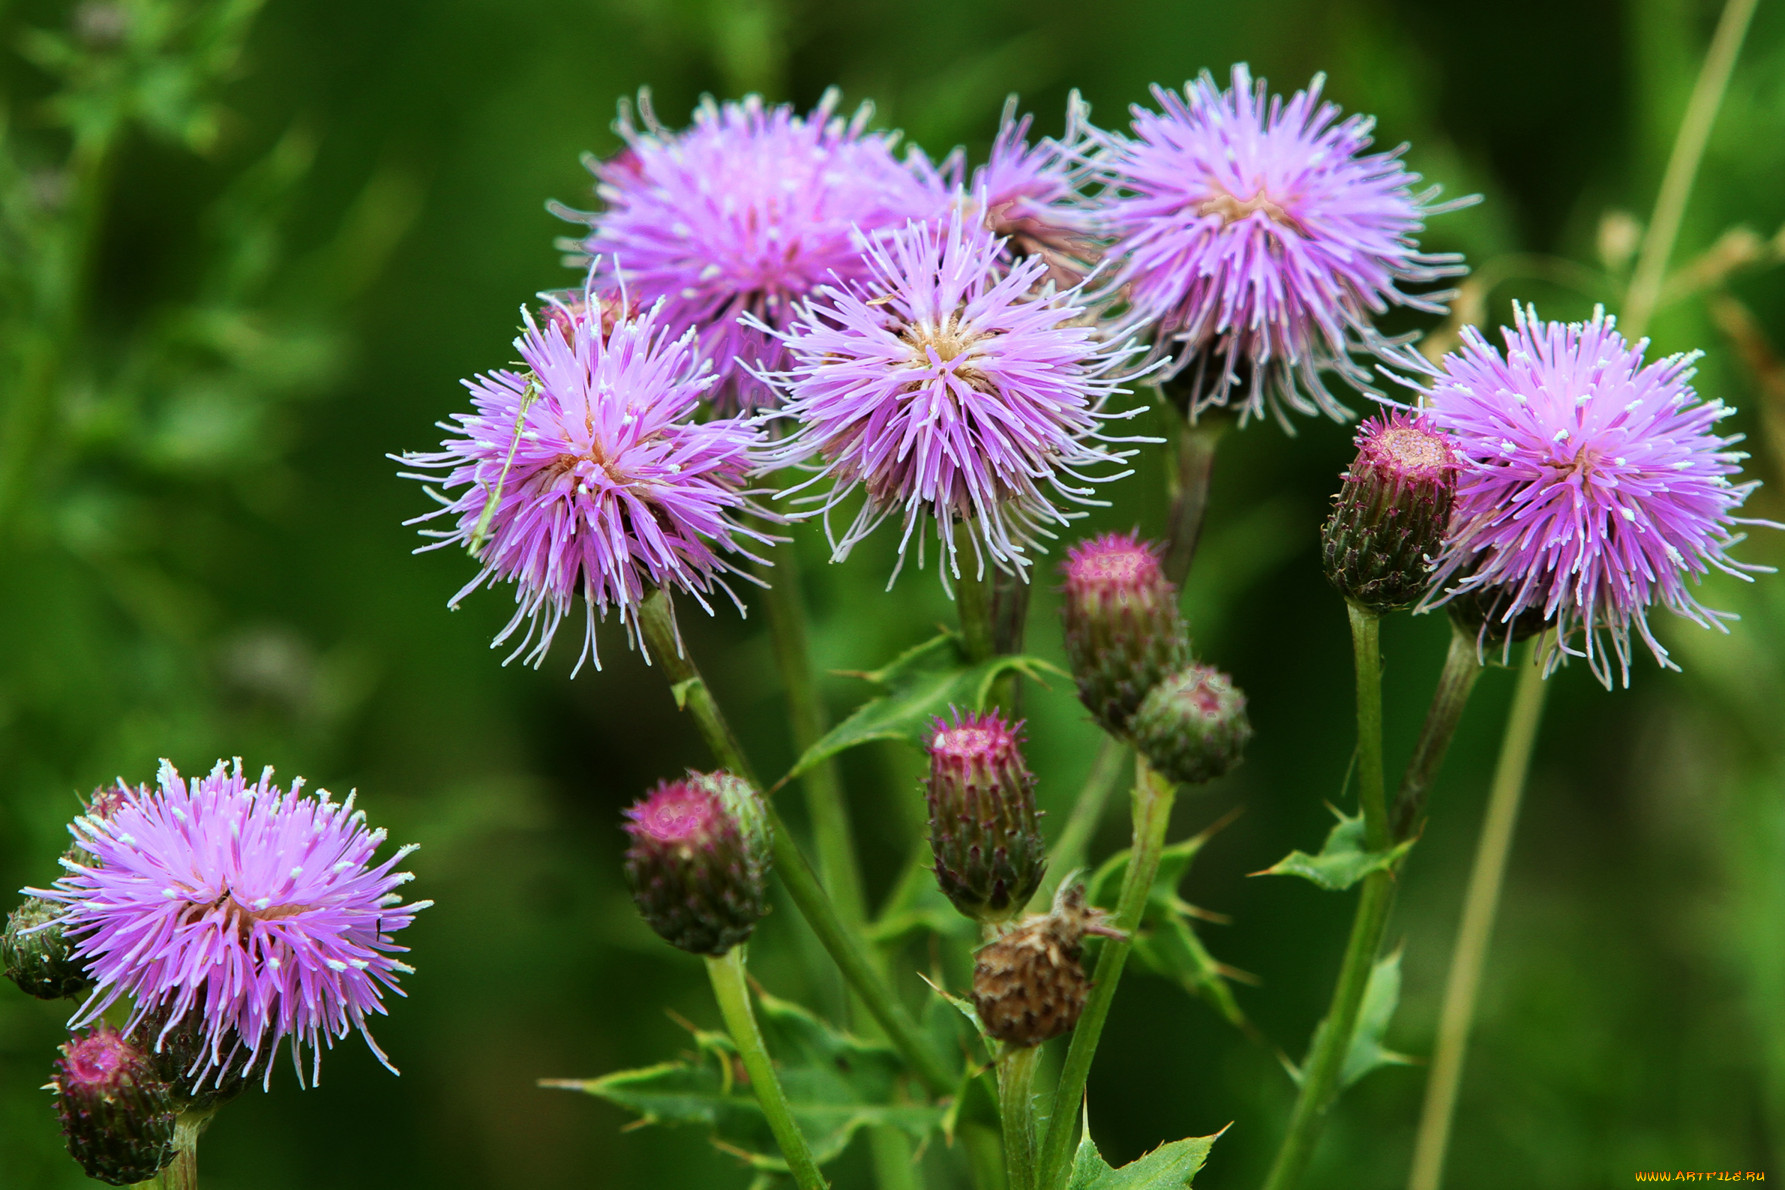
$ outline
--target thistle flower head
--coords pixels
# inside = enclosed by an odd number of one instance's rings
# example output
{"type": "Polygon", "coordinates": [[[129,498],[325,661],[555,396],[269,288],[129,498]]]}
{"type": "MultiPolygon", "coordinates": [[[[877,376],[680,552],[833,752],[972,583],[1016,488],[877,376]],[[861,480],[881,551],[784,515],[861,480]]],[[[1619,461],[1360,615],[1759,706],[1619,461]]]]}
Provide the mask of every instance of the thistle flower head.
{"type": "MultiPolygon", "coordinates": [[[[614,609],[633,640],[637,640],[636,608],[651,587],[665,586],[689,592],[710,613],[709,594],[721,589],[742,609],[726,578],[742,573],[728,554],[754,559],[745,540],[770,540],[738,516],[755,508],[745,487],[760,429],[739,417],[694,421],[702,393],[714,382],[695,352],[692,332],[674,340],[662,324],[663,303],[635,317],[620,316],[591,289],[579,310],[556,306],[543,326],[524,310],[524,332],[515,341],[527,371],[498,370],[467,381],[474,410],[456,415],[439,452],[404,454],[400,463],[444,473],[440,508],[409,523],[447,517],[450,528],[423,532],[439,540],[425,549],[466,545],[480,564],[479,573],[450,600],[452,607],[479,586],[515,583],[516,612],[492,643],[499,645],[521,634],[511,654],[538,666],[578,594],[583,600],[585,631],[578,663],[598,659],[594,623],[614,609]]],[[[433,481],[440,476],[408,473],[407,477],[433,481]]]]}
{"type": "Polygon", "coordinates": [[[1457,460],[1447,437],[1420,415],[1397,412],[1365,422],[1356,436],[1357,453],[1322,531],[1324,569],[1330,581],[1352,602],[1379,614],[1414,605],[1426,590],[1434,558],[1441,548],[1454,500],[1457,460]]]}
{"type": "Polygon", "coordinates": [[[1441,294],[1413,294],[1403,288],[1462,272],[1458,257],[1420,253],[1415,240],[1427,217],[1457,204],[1433,205],[1436,189],[1414,192],[1419,179],[1400,162],[1400,150],[1370,154],[1372,120],[1321,100],[1322,76],[1284,102],[1239,64],[1226,91],[1206,72],[1179,92],[1153,88],[1159,111],[1133,107],[1132,138],[1105,135],[1104,165],[1121,192],[1103,205],[1117,285],[1125,286],[1137,320],[1156,323],[1157,350],[1173,353],[1192,415],[1211,407],[1237,408],[1243,420],[1270,411],[1288,428],[1290,412],[1347,416],[1320,374],[1330,370],[1357,388],[1372,392],[1369,370],[1352,357],[1359,352],[1392,361],[1403,357],[1404,340],[1384,338],[1371,319],[1396,305],[1442,313],[1441,294]]]}
{"type": "Polygon", "coordinates": [[[50,889],[27,892],[64,906],[63,927],[96,985],[73,1024],[92,1023],[125,996],[132,1002],[124,1032],[131,1035],[151,1015],[160,1025],[150,1045],[194,1015],[204,1036],[189,1074],[196,1079],[260,1060],[287,1038],[302,1081],[304,1046],[312,1050],[311,1082],[319,1072],[320,1051],[356,1028],[388,1067],[366,1028],[367,1015],[384,1012],[383,994],[397,989],[396,975],[410,969],[394,957],[406,950],[391,937],[431,902],[404,903],[396,890],[411,877],[395,868],[413,848],[403,848],[380,861],[374,856],[386,833],[368,829],[352,795],[338,804],[325,792],[305,796],[297,779],[288,792],[273,784],[271,768],[249,783],[239,762],[189,782],[164,760],[157,787],[103,818],[77,817],[70,830],[95,863],[64,862],[68,872],[50,889]]]}
{"type": "Polygon", "coordinates": [[[1647,622],[1650,608],[1660,606],[1705,627],[1722,627],[1731,616],[1702,607],[1687,585],[1714,568],[1741,578],[1763,568],[1736,562],[1728,554],[1743,524],[1764,524],[1735,515],[1757,483],[1735,483],[1743,454],[1732,448],[1739,439],[1717,435],[1715,426],[1734,411],[1720,401],[1701,401],[1691,386],[1693,356],[1672,356],[1644,366],[1645,341],[1630,345],[1601,310],[1585,323],[1543,322],[1533,309],[1515,309],[1516,325],[1504,331],[1505,353],[1468,328],[1460,348],[1445,358],[1425,402],[1427,417],[1451,435],[1461,466],[1452,524],[1428,605],[1473,592],[1492,592],[1492,612],[1508,626],[1532,610],[1557,626],[1557,646],[1548,663],[1582,655],[1602,684],[1612,685],[1613,663],[1627,685],[1633,631],[1664,667],[1676,668],[1647,622]]]}
{"type": "Polygon", "coordinates": [[[927,746],[930,763],[926,789],[935,872],[942,890],[962,913],[981,921],[999,921],[1020,910],[1038,887],[1046,866],[1045,845],[1038,829],[1034,779],[1021,752],[1021,724],[1009,725],[998,711],[981,714],[956,712],[953,723],[935,719],[927,746]]]}
{"type": "Polygon", "coordinates": [[[1082,702],[1107,730],[1120,734],[1127,730],[1129,718],[1156,683],[1190,663],[1190,642],[1177,605],[1177,588],[1165,578],[1155,544],[1142,542],[1136,533],[1108,533],[1076,544],[1069,549],[1063,569],[1065,580],[1060,607],[1064,623],[1066,650],[1082,702]]]}
{"type": "Polygon", "coordinates": [[[1082,948],[1087,935],[1120,938],[1126,936],[1109,924],[1107,912],[1088,904],[1081,884],[1070,882],[1061,885],[1050,913],[1028,917],[1017,927],[981,948],[977,953],[972,985],[975,1006],[988,1035],[1018,1048],[1037,1045],[1074,1028],[1085,1006],[1092,985],[1082,966],[1082,948]]]}
{"type": "Polygon", "coordinates": [[[1154,769],[1179,783],[1201,784],[1219,777],[1239,763],[1253,731],[1246,713],[1246,698],[1227,675],[1205,664],[1192,664],[1156,685],[1146,696],[1130,721],[1134,744],[1154,769]]]}
{"type": "Polygon", "coordinates": [[[783,413],[799,422],[797,431],[769,457],[782,464],[818,457],[819,477],[834,480],[830,493],[810,498],[827,515],[859,486],[867,491],[865,505],[842,535],[830,534],[836,561],[889,516],[902,522],[901,554],[915,535],[921,567],[926,523],[933,521],[944,555],[943,584],[960,573],[958,533],[967,535],[981,575],[988,564],[1026,575],[1031,545],[1074,516],[1054,503],[1091,504],[1092,485],[1129,472],[1086,474],[1085,468],[1117,465],[1130,455],[1101,433],[1105,404],[1132,375],[1122,370],[1135,348],[1107,340],[1081,320],[1080,290],[1035,292],[1047,263],[1033,256],[1003,267],[1000,240],[955,208],[946,220],[909,226],[878,241],[863,242],[870,274],[859,283],[825,286],[800,307],[784,337],[791,364],[771,380],[787,394],[783,413]]]}
{"type": "Polygon", "coordinates": [[[1018,114],[1017,97],[1009,97],[987,162],[975,169],[968,193],[982,206],[980,212],[985,226],[1004,241],[1005,251],[1013,257],[1039,257],[1048,263],[1047,277],[1063,290],[1083,281],[1099,254],[1093,206],[1085,191],[1097,177],[1086,152],[1086,109],[1075,93],[1069,105],[1064,137],[1029,142],[1032,115],[1018,114]]]}
{"type": "Polygon", "coordinates": [[[723,771],[664,782],[626,812],[625,829],[631,840],[624,866],[636,905],[652,928],[671,945],[698,954],[722,955],[749,938],[757,921],[767,912],[766,880],[769,864],[769,840],[766,813],[757,793],[745,780],[723,771]]]}
{"type": "Polygon", "coordinates": [[[781,344],[745,322],[745,314],[773,328],[787,326],[793,303],[832,278],[855,279],[865,274],[852,228],[873,232],[939,211],[948,196],[919,158],[909,166],[894,157],[896,134],[867,131],[872,109],[865,105],[849,118],[837,114],[838,94],[832,90],[804,117],[788,105],[767,106],[754,94],[740,102],[704,100],[685,131],[666,130],[654,117],[646,93],[639,98],[639,121],[624,103],[615,129],[627,144],[616,158],[591,164],[604,209],[590,214],[559,211],[590,226],[575,262],[597,258],[597,278],[604,287],[624,284],[646,302],[665,301],[664,321],[676,335],[693,328],[699,336],[699,352],[717,368],[718,382],[708,396],[723,411],[760,404],[772,395],[754,378],[753,369],[781,367],[781,344]]]}
{"type": "Polygon", "coordinates": [[[50,1083],[70,1152],[91,1178],[115,1185],[129,1185],[150,1179],[172,1159],[176,1112],[167,1086],[157,1075],[150,1055],[145,1048],[102,1023],[89,1034],[72,1037],[62,1048],[50,1083]]]}

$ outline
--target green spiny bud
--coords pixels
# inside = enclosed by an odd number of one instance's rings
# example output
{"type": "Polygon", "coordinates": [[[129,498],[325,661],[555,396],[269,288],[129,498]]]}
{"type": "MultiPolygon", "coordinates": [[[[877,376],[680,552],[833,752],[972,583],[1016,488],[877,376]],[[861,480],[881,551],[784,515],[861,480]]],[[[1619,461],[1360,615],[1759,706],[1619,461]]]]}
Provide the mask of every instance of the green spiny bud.
{"type": "Polygon", "coordinates": [[[92,986],[92,981],[74,954],[74,945],[65,935],[59,920],[63,907],[37,897],[27,897],[7,919],[0,937],[0,969],[26,993],[41,999],[55,999],[80,995],[92,986]]]}
{"type": "Polygon", "coordinates": [[[1429,427],[1421,416],[1396,413],[1364,423],[1357,436],[1358,455],[1347,472],[1333,511],[1322,530],[1323,562],[1327,577],[1351,603],[1379,614],[1413,605],[1426,593],[1435,557],[1442,546],[1454,498],[1458,460],[1445,436],[1429,427]]]}
{"type": "Polygon", "coordinates": [[[176,1113],[167,1088],[144,1047],[102,1024],[88,1035],[73,1038],[62,1048],[51,1085],[70,1153],[91,1177],[113,1185],[128,1185],[151,1178],[172,1159],[176,1113]]]}
{"type": "Polygon", "coordinates": [[[721,955],[746,940],[768,908],[766,889],[770,842],[766,812],[756,791],[744,780],[724,771],[664,782],[627,811],[625,829],[631,838],[624,865],[636,904],[651,927],[670,944],[697,954],[721,955]]]}
{"type": "Polygon", "coordinates": [[[1020,751],[1021,723],[1012,728],[997,711],[982,715],[957,713],[954,725],[935,719],[928,747],[930,766],[926,788],[935,872],[942,890],[962,913],[983,922],[1004,920],[1021,909],[1039,885],[1046,866],[1045,845],[1037,826],[1033,778],[1020,751]]]}
{"type": "Polygon", "coordinates": [[[1252,732],[1245,710],[1246,700],[1227,675],[1209,666],[1194,663],[1160,683],[1148,695],[1132,720],[1134,744],[1156,771],[1180,783],[1203,783],[1222,775],[1238,763],[1252,732]]]}
{"type": "Polygon", "coordinates": [[[1165,579],[1155,547],[1139,541],[1136,534],[1111,534],[1078,543],[1068,551],[1061,605],[1067,652],[1082,702],[1106,729],[1119,735],[1127,731],[1131,717],[1151,688],[1164,678],[1191,662],[1189,638],[1177,607],[1177,588],[1165,579]]]}

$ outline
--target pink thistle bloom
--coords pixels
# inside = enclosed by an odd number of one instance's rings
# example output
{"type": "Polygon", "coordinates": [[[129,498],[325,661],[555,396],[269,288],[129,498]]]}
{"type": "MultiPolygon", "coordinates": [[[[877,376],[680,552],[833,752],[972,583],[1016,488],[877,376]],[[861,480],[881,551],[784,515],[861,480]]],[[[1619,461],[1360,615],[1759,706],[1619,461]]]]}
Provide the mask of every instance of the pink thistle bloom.
{"type": "Polygon", "coordinates": [[[1696,355],[1675,355],[1644,366],[1645,340],[1631,346],[1601,309],[1586,323],[1543,322],[1532,309],[1515,308],[1516,327],[1503,330],[1505,354],[1467,327],[1460,348],[1444,358],[1426,401],[1426,418],[1451,435],[1461,464],[1452,521],[1425,606],[1477,591],[1498,621],[1507,625],[1533,609],[1556,627],[1558,647],[1548,659],[1552,668],[1567,655],[1584,656],[1596,677],[1609,688],[1613,657],[1627,686],[1633,628],[1663,667],[1677,668],[1650,629],[1647,611],[1657,604],[1702,626],[1723,628],[1734,616],[1704,608],[1686,586],[1714,568],[1742,578],[1767,568],[1733,562],[1726,551],[1742,539],[1736,524],[1771,524],[1734,516],[1758,482],[1734,483],[1743,453],[1730,449],[1740,438],[1718,436],[1715,426],[1735,411],[1719,401],[1700,401],[1690,384],[1696,355]]]}
{"type": "Polygon", "coordinates": [[[1240,64],[1233,67],[1231,88],[1223,92],[1206,72],[1180,94],[1155,86],[1160,112],[1133,107],[1132,139],[1105,134],[1104,166],[1121,193],[1104,204],[1110,258],[1120,262],[1111,283],[1125,287],[1136,321],[1156,324],[1156,351],[1175,353],[1174,373],[1185,372],[1192,415],[1211,407],[1236,408],[1244,420],[1270,410],[1288,430],[1290,411],[1344,420],[1349,413],[1327,388],[1321,373],[1328,370],[1360,390],[1372,392],[1370,370],[1352,357],[1359,353],[1417,366],[1407,355],[1406,338],[1386,338],[1371,321],[1394,305],[1442,315],[1449,293],[1413,294],[1402,289],[1464,272],[1459,256],[1420,253],[1415,241],[1427,217],[1474,200],[1434,205],[1437,187],[1415,193],[1418,177],[1399,160],[1404,147],[1370,155],[1372,119],[1321,101],[1322,76],[1284,102],[1240,64]]]}
{"type": "Polygon", "coordinates": [[[623,283],[646,303],[665,301],[664,320],[674,333],[696,329],[700,354],[712,362],[720,378],[709,396],[720,409],[749,408],[771,398],[752,370],[783,366],[780,344],[749,325],[745,316],[779,330],[788,325],[794,303],[831,278],[856,279],[866,272],[851,229],[873,232],[932,215],[948,202],[938,174],[919,155],[904,163],[893,155],[897,134],[866,130],[873,109],[865,104],[848,120],[836,114],[839,96],[833,89],[807,117],[787,105],[765,106],[759,95],[721,104],[705,99],[686,130],[672,132],[657,122],[645,93],[639,96],[640,127],[624,103],[615,128],[628,147],[612,160],[590,163],[605,209],[587,214],[560,209],[559,215],[590,226],[573,264],[597,258],[597,283],[605,288],[623,283]]]}
{"type": "Polygon", "coordinates": [[[124,1032],[130,1034],[152,1013],[166,1013],[155,1047],[190,1013],[199,1017],[203,1044],[190,1074],[196,1080],[252,1066],[288,1038],[301,1082],[304,1045],[311,1049],[311,1083],[319,1075],[320,1049],[358,1029],[381,1062],[395,1071],[366,1029],[367,1014],[384,1013],[383,992],[401,994],[396,975],[413,970],[393,956],[407,951],[391,938],[432,902],[404,902],[396,890],[413,877],[394,869],[415,847],[403,847],[381,861],[374,858],[386,832],[368,829],[352,795],[337,804],[326,791],[305,797],[300,778],[286,791],[273,784],[271,767],[249,784],[238,758],[232,769],[219,762],[208,776],[189,782],[164,760],[156,787],[114,807],[105,818],[83,815],[69,829],[91,862],[64,861],[67,872],[51,889],[26,891],[67,907],[59,920],[97,986],[70,1026],[92,1024],[124,996],[133,1002],[124,1032]]]}
{"type": "Polygon", "coordinates": [[[423,550],[464,544],[482,568],[450,601],[451,607],[480,586],[515,582],[516,613],[492,644],[501,645],[526,626],[511,655],[540,665],[577,594],[584,600],[585,636],[577,664],[598,659],[594,624],[613,608],[636,642],[636,608],[650,587],[668,586],[688,592],[710,613],[709,593],[720,588],[743,610],[725,577],[743,574],[724,552],[758,560],[739,539],[767,542],[772,538],[740,521],[743,511],[764,515],[744,489],[761,429],[744,418],[692,419],[715,379],[697,354],[692,330],[673,340],[663,325],[664,302],[635,317],[619,316],[590,292],[579,315],[573,306],[553,305],[542,326],[526,310],[524,331],[515,341],[527,371],[498,370],[467,381],[474,411],[455,415],[441,451],[400,456],[406,465],[446,472],[441,508],[407,523],[449,517],[453,527],[423,533],[441,540],[423,550]]]}
{"type": "Polygon", "coordinates": [[[791,328],[781,334],[792,362],[786,372],[762,375],[786,394],[782,414],[800,423],[793,436],[767,456],[779,464],[819,458],[817,477],[835,481],[829,493],[808,498],[825,515],[835,560],[842,561],[857,542],[890,516],[902,521],[901,556],[915,534],[922,567],[926,522],[933,520],[944,557],[943,583],[960,574],[956,531],[967,534],[981,576],[989,565],[1026,574],[1031,544],[1076,516],[1053,503],[1095,504],[1092,486],[1130,473],[1086,475],[1083,468],[1119,464],[1134,452],[1110,449],[1100,423],[1130,414],[1105,414],[1103,407],[1134,375],[1122,369],[1137,348],[1108,340],[1084,321],[1079,288],[1057,293],[1042,283],[1048,262],[1032,256],[1002,268],[1003,243],[956,208],[945,221],[917,224],[865,245],[870,276],[859,282],[826,286],[797,309],[791,328]],[[841,536],[830,530],[830,513],[860,486],[867,502],[841,536]]]}
{"type": "Polygon", "coordinates": [[[994,235],[1004,238],[1007,256],[1038,256],[1049,264],[1048,278],[1063,290],[1083,280],[1099,258],[1100,245],[1096,235],[1096,212],[1085,191],[1099,179],[1086,151],[1088,110],[1075,93],[1069,105],[1065,135],[1061,140],[1045,139],[1030,145],[1028,138],[1033,116],[1018,114],[1016,96],[1009,97],[987,162],[974,170],[970,193],[983,203],[983,222],[994,235]]]}

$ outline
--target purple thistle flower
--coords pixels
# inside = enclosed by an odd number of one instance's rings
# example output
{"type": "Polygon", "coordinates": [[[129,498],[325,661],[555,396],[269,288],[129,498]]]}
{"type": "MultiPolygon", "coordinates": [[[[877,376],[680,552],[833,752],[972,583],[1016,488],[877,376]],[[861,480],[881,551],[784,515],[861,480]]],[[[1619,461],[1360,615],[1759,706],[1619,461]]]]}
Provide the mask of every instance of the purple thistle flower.
{"type": "Polygon", "coordinates": [[[1352,354],[1367,353],[1392,363],[1404,359],[1406,338],[1384,338],[1371,320],[1395,304],[1441,315],[1448,293],[1413,295],[1400,288],[1461,273],[1460,256],[1419,253],[1415,240],[1427,217],[1474,200],[1435,205],[1436,187],[1414,193],[1419,178],[1400,162],[1401,149],[1369,155],[1373,119],[1357,114],[1341,120],[1338,105],[1320,100],[1323,75],[1285,102],[1239,63],[1225,92],[1206,71],[1180,94],[1154,86],[1161,113],[1134,106],[1132,139],[1105,134],[1104,167],[1121,193],[1104,204],[1110,258],[1120,262],[1111,284],[1125,287],[1136,321],[1156,323],[1156,351],[1175,354],[1172,372],[1186,372],[1191,414],[1213,407],[1237,407],[1243,421],[1269,409],[1288,430],[1290,410],[1344,420],[1348,414],[1320,376],[1330,370],[1358,389],[1372,393],[1370,373],[1352,354]]]}
{"type": "Polygon", "coordinates": [[[465,544],[482,568],[450,601],[451,607],[480,586],[516,582],[516,613],[492,643],[498,646],[527,626],[511,655],[540,665],[575,596],[582,595],[586,634],[576,667],[591,659],[599,667],[594,622],[614,608],[634,641],[638,631],[634,611],[649,587],[668,586],[687,591],[710,613],[707,597],[717,586],[743,609],[725,576],[743,574],[722,551],[758,561],[738,539],[773,540],[740,520],[740,511],[764,515],[744,488],[761,428],[741,418],[692,420],[714,378],[696,352],[692,330],[673,340],[662,324],[664,302],[635,317],[618,316],[590,290],[579,315],[573,306],[553,305],[542,326],[526,310],[524,331],[515,342],[528,371],[498,370],[466,382],[475,410],[455,415],[440,452],[403,454],[398,462],[447,472],[442,486],[457,496],[435,495],[443,507],[407,523],[448,517],[453,527],[423,533],[441,539],[422,550],[465,544]]]}
{"type": "Polygon", "coordinates": [[[983,203],[983,221],[992,234],[1004,238],[1007,256],[1038,256],[1049,264],[1048,276],[1062,290],[1082,281],[1096,263],[1100,250],[1095,229],[1095,211],[1085,192],[1097,176],[1086,151],[1088,110],[1075,93],[1069,103],[1066,130],[1062,140],[1044,139],[1032,145],[1027,140],[1033,117],[1019,114],[1015,95],[1008,98],[987,163],[974,170],[970,193],[983,203]]]}
{"type": "Polygon", "coordinates": [[[787,105],[765,106],[759,95],[723,104],[704,99],[687,130],[670,131],[658,123],[643,92],[639,100],[640,127],[625,103],[615,128],[628,147],[610,161],[590,163],[605,210],[587,214],[560,209],[560,216],[590,225],[573,264],[597,258],[597,281],[604,288],[624,284],[646,302],[666,301],[665,320],[675,333],[697,329],[701,354],[714,363],[719,379],[709,397],[721,410],[747,408],[771,399],[752,369],[782,367],[781,348],[773,338],[747,324],[745,315],[779,330],[788,324],[794,302],[833,277],[858,279],[865,271],[851,228],[872,232],[930,216],[946,205],[949,192],[921,154],[902,164],[893,153],[898,134],[867,131],[873,109],[865,104],[848,120],[836,114],[839,95],[833,89],[807,117],[787,105]]]}
{"type": "Polygon", "coordinates": [[[365,1027],[368,1013],[384,1013],[383,992],[401,993],[396,974],[413,970],[392,956],[407,951],[390,937],[432,902],[404,903],[396,890],[413,877],[394,869],[415,847],[405,846],[380,862],[373,857],[386,832],[368,830],[352,795],[336,804],[325,791],[304,797],[301,777],[286,791],[273,784],[270,766],[253,785],[244,780],[240,759],[229,769],[221,762],[204,778],[188,781],[164,760],[156,788],[122,804],[102,819],[83,814],[69,828],[92,862],[63,861],[68,872],[50,889],[27,892],[67,906],[61,921],[97,986],[70,1026],[92,1024],[125,995],[134,1002],[123,1032],[130,1034],[153,1012],[161,1026],[154,1048],[190,1013],[199,1017],[204,1041],[190,1075],[196,1078],[251,1066],[287,1038],[302,1082],[304,1045],[312,1051],[311,1083],[319,1074],[320,1050],[357,1028],[382,1063],[394,1070],[365,1027]]]}
{"type": "Polygon", "coordinates": [[[1663,667],[1677,668],[1651,632],[1647,610],[1658,604],[1702,626],[1722,628],[1734,616],[1704,608],[1686,587],[1714,568],[1741,578],[1768,568],[1734,562],[1726,551],[1743,538],[1736,524],[1771,524],[1733,516],[1758,482],[1732,483],[1744,455],[1713,428],[1734,411],[1720,401],[1700,401],[1690,384],[1696,355],[1674,355],[1644,367],[1645,340],[1630,346],[1601,309],[1586,323],[1542,322],[1534,310],[1515,307],[1516,327],[1504,330],[1505,355],[1472,328],[1464,328],[1462,346],[1443,360],[1425,404],[1429,421],[1452,434],[1461,466],[1450,528],[1425,606],[1479,591],[1503,625],[1534,609],[1559,630],[1551,668],[1567,654],[1585,657],[1597,678],[1609,688],[1613,656],[1627,686],[1632,628],[1663,667]],[[1578,630],[1585,651],[1571,642],[1578,630]]]}
{"type": "Polygon", "coordinates": [[[1021,575],[1030,563],[1029,545],[1078,514],[1057,508],[1054,499],[1093,505],[1090,485],[1130,473],[1086,475],[1084,467],[1120,463],[1134,452],[1109,449],[1099,423],[1131,414],[1105,414],[1103,405],[1134,376],[1122,368],[1137,348],[1109,340],[1084,320],[1079,287],[1059,293],[1042,283],[1048,262],[1032,256],[1001,267],[1003,244],[977,221],[965,221],[958,206],[946,221],[911,225],[885,238],[864,243],[871,274],[860,282],[826,286],[799,308],[784,338],[792,361],[788,371],[763,376],[786,392],[783,414],[800,422],[793,436],[767,456],[779,464],[820,457],[819,476],[835,480],[829,493],[809,498],[825,516],[836,561],[889,516],[902,520],[901,556],[915,533],[923,565],[924,521],[933,517],[945,559],[943,583],[959,575],[956,528],[967,532],[982,576],[988,562],[1021,575]],[[859,486],[866,489],[867,502],[841,537],[830,530],[829,514],[859,486]]]}

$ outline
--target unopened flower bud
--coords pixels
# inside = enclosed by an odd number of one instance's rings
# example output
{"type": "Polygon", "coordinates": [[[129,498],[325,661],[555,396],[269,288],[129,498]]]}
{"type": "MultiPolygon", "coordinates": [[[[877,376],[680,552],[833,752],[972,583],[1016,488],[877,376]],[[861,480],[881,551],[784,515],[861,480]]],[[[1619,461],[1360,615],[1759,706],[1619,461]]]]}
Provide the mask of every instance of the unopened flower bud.
{"type": "Polygon", "coordinates": [[[1454,498],[1458,460],[1445,435],[1430,427],[1423,417],[1396,412],[1364,423],[1356,438],[1358,455],[1347,472],[1333,511],[1322,530],[1324,569],[1330,581],[1351,603],[1379,614],[1411,606],[1426,592],[1435,557],[1442,546],[1454,498]]]}
{"type": "Polygon", "coordinates": [[[1082,1013],[1091,985],[1082,966],[1082,943],[1088,933],[1117,938],[1123,935],[1107,924],[1106,912],[1087,905],[1082,885],[1063,885],[1049,914],[1035,916],[978,950],[973,978],[973,999],[987,1035],[1014,1046],[1034,1046],[1073,1029],[1082,1013]]]}
{"type": "Polygon", "coordinates": [[[37,897],[29,897],[8,917],[0,937],[0,969],[26,993],[41,999],[55,999],[79,995],[92,986],[92,980],[74,956],[74,946],[66,937],[59,919],[63,907],[37,897]]]}
{"type": "Polygon", "coordinates": [[[175,1112],[166,1084],[160,1079],[145,1048],[102,1024],[89,1035],[70,1039],[56,1064],[52,1087],[70,1153],[91,1177],[113,1185],[128,1185],[151,1178],[173,1158],[175,1112]]]}
{"type": "Polygon", "coordinates": [[[942,890],[962,913],[982,921],[1001,921],[1021,909],[1039,885],[1045,868],[1045,845],[1037,827],[1033,778],[1020,751],[1020,723],[1011,728],[996,711],[983,715],[958,715],[953,726],[936,719],[928,746],[930,765],[926,788],[935,872],[942,890]]]}
{"type": "Polygon", "coordinates": [[[745,781],[724,771],[664,782],[627,811],[625,829],[631,838],[624,865],[635,901],[646,920],[659,935],[676,947],[698,954],[721,955],[748,939],[757,921],[767,912],[766,877],[769,864],[769,840],[766,812],[756,791],[745,781]]]}
{"type": "Polygon", "coordinates": [[[1245,711],[1246,698],[1226,674],[1208,666],[1194,663],[1154,687],[1133,718],[1133,741],[1153,769],[1179,783],[1203,783],[1222,775],[1237,764],[1253,732],[1245,711]]]}
{"type": "Polygon", "coordinates": [[[1164,577],[1157,550],[1134,535],[1110,533],[1075,545],[1068,551],[1061,605],[1067,652],[1082,702],[1108,731],[1120,734],[1127,730],[1132,715],[1153,685],[1190,662],[1189,638],[1177,607],[1177,588],[1164,577]]]}

